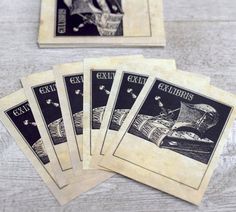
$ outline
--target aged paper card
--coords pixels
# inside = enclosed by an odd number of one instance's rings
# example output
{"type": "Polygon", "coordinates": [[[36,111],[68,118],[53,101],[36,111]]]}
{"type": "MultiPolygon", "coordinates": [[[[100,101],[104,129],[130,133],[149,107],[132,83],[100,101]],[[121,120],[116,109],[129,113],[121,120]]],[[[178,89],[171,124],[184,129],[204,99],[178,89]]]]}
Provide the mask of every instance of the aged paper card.
{"type": "Polygon", "coordinates": [[[68,203],[70,201],[82,193],[83,193],[96,186],[97,184],[102,182],[107,179],[104,175],[100,175],[95,171],[88,171],[77,177],[77,182],[73,184],[63,186],[58,184],[57,180],[54,173],[50,159],[44,147],[44,144],[41,138],[28,101],[24,93],[23,89],[22,89],[0,100],[0,118],[3,123],[10,133],[14,138],[17,144],[25,155],[29,160],[32,164],[49,189],[61,205],[68,203]]]}
{"type": "Polygon", "coordinates": [[[73,47],[96,46],[165,46],[165,37],[163,17],[163,6],[162,0],[98,0],[42,0],[41,7],[41,13],[39,33],[39,45],[42,47],[56,47],[69,46],[73,47]]]}
{"type": "Polygon", "coordinates": [[[33,74],[27,77],[22,79],[22,83],[36,121],[38,124],[39,131],[42,138],[45,144],[46,149],[53,165],[57,171],[56,176],[63,175],[67,180],[71,180],[73,173],[68,146],[67,143],[67,139],[64,127],[57,89],[54,77],[52,71],[42,72],[33,74]]]}
{"type": "MultiPolygon", "coordinates": [[[[230,129],[235,118],[235,96],[209,85],[201,85],[197,82],[176,72],[171,75],[149,77],[147,82],[134,104],[117,134],[115,141],[112,141],[100,164],[104,167],[119,173],[143,183],[161,190],[195,204],[199,204],[206,189],[230,129]]],[[[129,68],[122,71],[128,72],[129,68]]]]}

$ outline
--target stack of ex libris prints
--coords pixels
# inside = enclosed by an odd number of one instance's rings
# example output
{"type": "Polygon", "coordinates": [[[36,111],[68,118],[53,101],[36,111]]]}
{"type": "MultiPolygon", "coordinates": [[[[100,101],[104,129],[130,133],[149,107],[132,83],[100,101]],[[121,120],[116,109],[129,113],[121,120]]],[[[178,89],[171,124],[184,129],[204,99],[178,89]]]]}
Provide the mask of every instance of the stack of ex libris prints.
{"type": "MultiPolygon", "coordinates": [[[[192,203],[196,204],[200,203],[228,135],[236,115],[235,106],[235,96],[207,84],[200,86],[198,82],[190,78],[185,77],[185,80],[180,80],[181,75],[177,72],[170,77],[159,73],[149,78],[143,88],[121,126],[113,140],[109,140],[110,145],[99,164],[103,167],[114,171],[148,185],[176,196],[192,203]]],[[[117,71],[121,75],[135,73],[132,69],[124,67],[117,71]]],[[[141,68],[135,64],[133,69],[141,68]]]]}
{"type": "Polygon", "coordinates": [[[113,46],[119,47],[146,46],[165,46],[165,37],[163,17],[163,6],[162,0],[80,0],[42,0],[38,42],[40,47],[84,47],[113,46]]]}
{"type": "Polygon", "coordinates": [[[93,188],[118,173],[192,203],[199,204],[205,192],[230,129],[235,118],[235,96],[210,85],[210,78],[177,69],[174,59],[163,59],[145,58],[141,55],[123,56],[85,59],[79,62],[57,65],[51,70],[32,74],[21,79],[23,88],[10,95],[0,99],[0,119],[14,138],[17,144],[36,170],[58,202],[63,205],[85,192],[93,188]]]}

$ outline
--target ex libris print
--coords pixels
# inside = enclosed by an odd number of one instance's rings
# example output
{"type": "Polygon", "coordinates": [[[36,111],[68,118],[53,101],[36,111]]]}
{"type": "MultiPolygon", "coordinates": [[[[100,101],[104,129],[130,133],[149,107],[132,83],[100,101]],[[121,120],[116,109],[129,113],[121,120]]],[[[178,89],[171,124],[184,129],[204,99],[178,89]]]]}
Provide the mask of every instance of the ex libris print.
{"type": "Polygon", "coordinates": [[[59,36],[67,35],[84,36],[123,36],[123,21],[124,13],[122,8],[122,4],[121,0],[61,0],[57,0],[57,14],[56,35],[59,36]]]}
{"type": "Polygon", "coordinates": [[[162,0],[108,0],[43,0],[41,8],[41,20],[39,36],[39,45],[42,47],[53,47],[72,46],[76,47],[87,46],[143,46],[147,45],[152,46],[161,46],[165,45],[165,38],[162,7],[162,0]]]}
{"type": "Polygon", "coordinates": [[[29,101],[33,114],[38,125],[39,131],[43,140],[45,144],[45,147],[48,153],[52,163],[56,170],[57,176],[61,176],[65,181],[69,180],[70,182],[73,181],[73,170],[70,157],[64,125],[58,95],[58,91],[55,82],[54,76],[52,71],[45,71],[47,72],[36,73],[29,76],[21,80],[24,88],[25,93],[29,101]]]}

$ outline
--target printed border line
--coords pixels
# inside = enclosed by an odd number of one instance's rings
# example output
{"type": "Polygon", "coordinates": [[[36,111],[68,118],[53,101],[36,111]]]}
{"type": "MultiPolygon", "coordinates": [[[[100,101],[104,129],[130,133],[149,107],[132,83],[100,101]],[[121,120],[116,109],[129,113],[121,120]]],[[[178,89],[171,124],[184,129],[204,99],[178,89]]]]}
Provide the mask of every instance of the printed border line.
{"type": "MultiPolygon", "coordinates": [[[[103,148],[106,142],[106,140],[107,134],[109,130],[116,132],[119,132],[116,130],[110,129],[111,121],[113,117],[114,112],[116,108],[117,100],[118,102],[118,97],[120,93],[120,89],[122,84],[124,80],[124,75],[127,74],[134,75],[138,76],[147,77],[147,79],[151,76],[147,75],[138,75],[138,73],[134,73],[127,71],[123,71],[120,79],[121,79],[119,83],[118,90],[117,88],[118,92],[116,92],[115,103],[113,105],[111,115],[109,119],[109,125],[107,125],[105,137],[104,136],[103,142],[100,153],[100,155],[103,155],[104,157],[105,153],[103,152],[103,148]]],[[[132,107],[134,105],[133,103],[132,107]]],[[[142,90],[141,88],[141,90],[140,93],[142,90]]],[[[135,101],[134,104],[136,101],[135,99],[135,101]]],[[[144,88],[144,85],[143,86],[144,88]]]]}
{"type": "MultiPolygon", "coordinates": [[[[48,127],[46,127],[47,125],[43,114],[41,110],[41,108],[39,104],[39,102],[34,90],[32,89],[36,88],[46,85],[52,84],[56,84],[55,81],[50,81],[52,82],[36,85],[38,86],[32,86],[31,89],[33,94],[36,101],[36,103],[39,109],[39,111],[41,115],[45,128],[51,142],[51,144],[53,148],[55,154],[59,164],[62,171],[63,172],[70,170],[72,170],[72,167],[67,169],[63,169],[60,161],[56,152],[51,136],[49,132],[49,131],[48,127]]],[[[57,90],[56,90],[57,92],[59,91],[57,90]]],[[[61,111],[61,108],[60,109],[61,111]]]]}
{"type": "MultiPolygon", "coordinates": [[[[68,93],[69,94],[66,82],[65,80],[67,80],[64,78],[69,77],[73,77],[82,75],[83,77],[83,74],[72,74],[70,75],[63,75],[62,78],[63,76],[63,81],[64,87],[66,91],[66,97],[68,104],[70,113],[70,117],[73,127],[74,137],[76,141],[77,150],[79,155],[80,160],[81,162],[83,161],[81,157],[81,153],[80,150],[76,136],[77,135],[76,131],[75,122],[74,124],[72,109],[69,97],[68,93]]],[[[77,111],[80,112],[82,111],[77,111]]],[[[83,133],[82,134],[83,136],[83,133]]]]}
{"type": "MultiPolygon", "coordinates": [[[[149,27],[150,30],[149,35],[149,36],[117,36],[81,36],[71,35],[57,36],[57,23],[58,15],[57,11],[58,7],[58,0],[54,0],[54,12],[55,10],[54,18],[54,22],[54,38],[58,38],[56,37],[62,38],[71,37],[71,38],[75,37],[82,38],[86,37],[89,38],[96,38],[100,37],[107,38],[125,38],[149,38],[153,37],[152,26],[151,19],[150,8],[150,4],[149,0],[147,0],[148,10],[149,27]]],[[[124,33],[124,27],[123,30],[123,35],[124,33]]],[[[69,43],[72,44],[74,43],[69,43]]]]}
{"type": "Polygon", "coordinates": [[[187,187],[193,188],[195,190],[199,190],[202,183],[209,167],[211,163],[212,159],[219,144],[219,141],[221,138],[225,128],[228,123],[230,116],[231,115],[234,108],[234,107],[228,105],[219,101],[217,101],[204,95],[200,94],[197,92],[193,91],[190,89],[188,89],[188,91],[189,91],[198,95],[216,102],[222,104],[231,108],[230,112],[224,126],[218,139],[213,152],[212,152],[210,160],[208,162],[207,167],[203,175],[199,185],[197,188],[192,187],[186,184],[179,182],[174,179],[167,176],[161,174],[152,170],[150,170],[124,158],[119,157],[121,156],[116,155],[116,152],[121,144],[126,134],[130,128],[135,118],[138,114],[146,100],[152,89],[157,80],[160,81],[164,82],[170,85],[172,85],[178,88],[180,88],[184,90],[187,90],[187,89],[182,87],[183,86],[176,86],[175,84],[167,82],[168,81],[162,80],[161,80],[156,77],[152,84],[147,92],[147,94],[142,102],[142,103],[137,111],[133,117],[133,118],[121,139],[118,145],[114,151],[112,155],[115,157],[119,158],[128,162],[132,164],[140,167],[144,169],[152,172],[156,174],[164,177],[171,180],[186,186],[187,187]]]}
{"type": "MultiPolygon", "coordinates": [[[[31,147],[28,142],[22,134],[21,132],[10,117],[9,116],[7,113],[8,112],[14,109],[15,109],[15,108],[27,103],[29,104],[29,102],[28,101],[24,101],[4,111],[5,114],[9,120],[15,128],[16,129],[18,133],[25,142],[26,144],[29,148],[33,154],[38,160],[39,162],[42,166],[49,176],[53,181],[55,183],[59,190],[61,190],[66,187],[67,187],[67,185],[60,187],[56,181],[48,171],[45,166],[46,164],[43,164],[41,160],[31,147]]],[[[51,165],[51,162],[49,157],[49,163],[48,165],[52,166],[51,165]]],[[[30,107],[30,112],[32,113],[31,109],[30,107]]],[[[42,140],[41,136],[40,137],[42,140]]]]}

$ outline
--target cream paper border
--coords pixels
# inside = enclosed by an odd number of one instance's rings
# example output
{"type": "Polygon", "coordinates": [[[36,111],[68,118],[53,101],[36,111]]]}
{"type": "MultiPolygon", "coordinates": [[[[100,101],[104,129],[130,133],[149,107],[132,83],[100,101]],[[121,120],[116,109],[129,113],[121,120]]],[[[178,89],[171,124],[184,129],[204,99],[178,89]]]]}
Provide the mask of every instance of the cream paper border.
{"type": "MultiPolygon", "coordinates": [[[[106,151],[109,145],[109,143],[116,139],[117,131],[109,130],[110,118],[113,112],[113,108],[115,107],[117,96],[119,92],[119,89],[121,85],[123,76],[123,71],[117,70],[114,80],[106,109],[104,113],[103,119],[98,137],[97,144],[95,147],[95,154],[92,158],[90,163],[92,167],[96,167],[97,169],[102,168],[97,164],[102,158],[106,151]]],[[[135,69],[135,67],[141,67],[141,68],[145,66],[146,70],[142,75],[148,76],[150,71],[153,72],[152,68],[158,72],[166,72],[175,71],[176,67],[174,65],[174,61],[169,60],[147,59],[144,60],[139,62],[126,64],[127,69],[128,68],[133,71],[129,71],[130,74],[134,74],[143,73],[139,69],[135,69]],[[147,66],[149,70],[147,70],[147,66]]],[[[191,77],[193,80],[198,81],[200,85],[210,84],[210,78],[200,75],[194,73],[177,70],[177,71],[185,76],[191,77]]]]}
{"type": "MultiPolygon", "coordinates": [[[[99,46],[116,46],[120,47],[125,46],[165,46],[166,41],[165,38],[165,34],[163,16],[163,4],[162,0],[146,0],[149,5],[149,14],[151,26],[151,37],[146,36],[142,37],[111,37],[77,36],[55,37],[56,5],[56,0],[42,0],[41,5],[41,10],[39,31],[39,35],[38,42],[41,47],[83,47],[88,46],[92,47],[99,46]]],[[[128,10],[133,12],[132,7],[135,8],[136,5],[139,9],[139,1],[129,0],[131,2],[123,4],[128,8],[128,10]]],[[[137,33],[137,27],[134,27],[134,32],[137,33]]],[[[147,23],[143,23],[144,27],[148,24],[147,23]]],[[[140,15],[135,14],[137,18],[140,15]]],[[[125,19],[128,18],[126,14],[125,19]]],[[[132,12],[130,15],[132,16],[132,12]]]]}
{"type": "Polygon", "coordinates": [[[53,67],[53,73],[56,81],[56,85],[58,89],[60,92],[58,92],[60,104],[66,133],[68,142],[68,146],[70,153],[71,157],[71,161],[75,174],[80,173],[81,169],[83,169],[82,159],[83,157],[83,135],[76,135],[74,131],[74,126],[73,121],[71,118],[71,112],[70,105],[68,97],[68,93],[65,82],[65,77],[70,77],[83,74],[83,62],[79,62],[75,63],[71,63],[59,65],[53,67]]]}
{"type": "Polygon", "coordinates": [[[8,96],[1,99],[0,102],[0,118],[3,123],[10,133],[14,138],[17,144],[28,159],[32,164],[51,192],[55,197],[60,204],[62,205],[67,203],[79,195],[85,192],[94,187],[98,184],[106,180],[110,174],[109,173],[102,175],[97,173],[100,173],[96,171],[83,172],[83,174],[79,176],[76,183],[68,185],[63,186],[59,186],[56,181],[51,162],[49,164],[43,165],[35,154],[28,145],[20,134],[18,130],[12,123],[5,113],[5,111],[22,103],[27,102],[27,100],[23,89],[22,89],[8,96]]]}
{"type": "Polygon", "coordinates": [[[83,110],[84,108],[83,119],[83,168],[86,169],[93,169],[97,167],[94,167],[90,166],[90,161],[92,157],[94,149],[93,138],[97,138],[97,137],[99,130],[92,130],[90,124],[91,126],[91,88],[92,84],[91,80],[91,76],[93,69],[98,69],[104,71],[104,72],[114,70],[118,67],[121,63],[143,58],[141,55],[131,55],[129,56],[121,56],[101,58],[95,58],[85,59],[84,62],[84,103],[83,110]]]}
{"type": "MultiPolygon", "coordinates": [[[[32,74],[27,77],[21,79],[25,93],[28,99],[34,116],[36,121],[38,124],[39,131],[42,138],[45,144],[46,149],[52,164],[54,164],[52,166],[55,170],[55,175],[56,177],[61,176],[69,182],[74,178],[70,156],[67,142],[58,145],[54,145],[51,140],[49,133],[45,124],[44,119],[41,115],[41,111],[34,94],[33,89],[35,87],[50,83],[55,83],[55,79],[54,78],[52,70],[48,71],[32,74]],[[63,171],[63,168],[60,163],[64,163],[65,168],[63,171]]],[[[58,88],[56,92],[59,92],[58,88]]]]}
{"type": "MultiPolygon", "coordinates": [[[[116,140],[112,142],[103,159],[99,164],[104,167],[119,173],[143,183],[168,193],[195,204],[199,204],[207,187],[208,183],[216,165],[224,144],[226,140],[236,114],[235,107],[233,110],[220,139],[211,160],[208,164],[208,168],[204,167],[206,173],[202,176],[200,175],[194,176],[190,173],[195,171],[194,170],[185,172],[184,173],[180,170],[180,166],[177,165],[181,157],[174,157],[168,161],[166,159],[166,166],[161,167],[160,172],[156,173],[147,169],[147,167],[155,161],[157,168],[160,164],[153,159],[163,160],[163,157],[170,154],[170,152],[164,152],[160,155],[154,157],[153,153],[146,141],[144,146],[139,141],[138,145],[134,145],[137,140],[137,137],[133,138],[125,133],[129,126],[133,118],[138,111],[143,101],[152,85],[155,81],[155,76],[149,78],[145,86],[134,105],[131,112],[128,115],[120,130],[117,134],[116,140]],[[202,177],[201,181],[198,187],[194,188],[197,184],[193,181],[193,186],[184,185],[182,182],[178,182],[171,179],[174,174],[178,176],[178,173],[185,175],[185,181],[192,176],[192,179],[197,180],[202,177]],[[122,155],[122,158],[128,158],[131,154],[128,148],[132,148],[132,154],[136,164],[128,162],[114,155],[114,150],[117,154],[122,155]],[[142,151],[146,151],[146,158],[141,158],[138,153],[142,147],[142,151]],[[146,163],[146,167],[140,167],[146,163]],[[123,135],[126,139],[123,140],[123,135]]],[[[228,101],[234,108],[236,104],[235,96],[209,85],[200,85],[194,80],[188,77],[182,77],[176,73],[171,76],[158,76],[158,78],[167,82],[172,83],[185,89],[189,90],[189,86],[192,93],[193,91],[200,95],[207,96],[228,105],[228,101]]],[[[185,156],[185,160],[182,160],[184,166],[190,161],[185,156]]],[[[122,70],[128,70],[125,66],[122,70]]],[[[192,184],[190,180],[187,184],[192,184]]],[[[196,162],[195,165],[199,165],[196,162]]]]}

